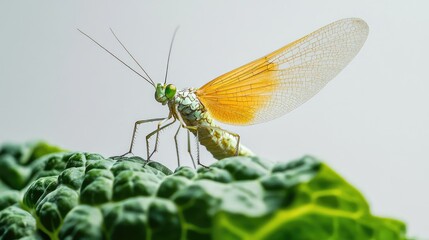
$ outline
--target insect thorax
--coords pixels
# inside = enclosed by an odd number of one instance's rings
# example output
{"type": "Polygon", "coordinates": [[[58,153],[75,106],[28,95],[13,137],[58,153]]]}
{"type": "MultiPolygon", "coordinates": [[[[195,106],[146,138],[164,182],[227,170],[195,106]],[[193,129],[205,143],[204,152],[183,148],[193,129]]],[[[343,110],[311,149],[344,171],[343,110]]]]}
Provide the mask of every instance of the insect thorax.
{"type": "MultiPolygon", "coordinates": [[[[198,133],[198,140],[200,144],[206,147],[209,152],[217,159],[222,159],[226,157],[232,156],[237,152],[237,138],[230,133],[222,130],[215,124],[204,106],[195,94],[196,89],[190,88],[177,92],[174,101],[175,106],[170,106],[170,108],[176,106],[179,113],[187,126],[205,126],[210,128],[199,128],[198,133]]],[[[255,155],[248,149],[240,144],[239,146],[238,155],[245,156],[250,156],[255,155]]],[[[191,130],[192,134],[196,134],[197,131],[191,130]]]]}
{"type": "Polygon", "coordinates": [[[195,93],[196,89],[189,88],[177,92],[176,97],[175,95],[174,103],[177,107],[177,109],[181,115],[183,119],[187,125],[194,126],[203,120],[207,120],[207,112],[205,108],[198,98],[195,93]]]}

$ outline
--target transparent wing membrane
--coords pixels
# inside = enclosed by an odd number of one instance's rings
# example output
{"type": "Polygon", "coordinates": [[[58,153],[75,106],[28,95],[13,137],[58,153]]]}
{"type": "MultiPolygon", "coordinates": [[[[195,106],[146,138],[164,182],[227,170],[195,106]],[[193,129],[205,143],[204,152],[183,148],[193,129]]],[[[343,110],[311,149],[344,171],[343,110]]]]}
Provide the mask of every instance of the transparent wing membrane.
{"type": "Polygon", "coordinates": [[[198,97],[208,110],[212,117],[221,122],[238,125],[249,125],[268,121],[281,116],[296,108],[308,100],[318,92],[348,64],[360,50],[368,35],[368,26],[363,20],[354,18],[340,20],[330,24],[263,57],[214,79],[197,90],[198,97]]]}

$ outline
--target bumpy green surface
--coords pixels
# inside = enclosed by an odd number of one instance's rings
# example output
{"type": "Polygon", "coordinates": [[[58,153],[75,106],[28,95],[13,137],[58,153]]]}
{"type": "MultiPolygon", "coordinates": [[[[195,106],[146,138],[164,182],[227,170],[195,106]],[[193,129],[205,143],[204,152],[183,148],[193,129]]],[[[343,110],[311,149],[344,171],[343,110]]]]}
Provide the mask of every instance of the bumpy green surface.
{"type": "Polygon", "coordinates": [[[20,145],[5,145],[0,148],[0,239],[128,239],[223,239],[289,239],[293,240],[354,239],[405,239],[405,225],[399,221],[372,216],[368,204],[360,193],[326,165],[311,157],[307,157],[288,163],[270,164],[258,158],[234,157],[218,161],[209,168],[196,171],[187,167],[179,167],[174,173],[158,163],[150,163],[145,166],[143,159],[136,157],[115,159],[105,158],[97,154],[63,152],[47,154],[61,150],[42,143],[20,145]]]}

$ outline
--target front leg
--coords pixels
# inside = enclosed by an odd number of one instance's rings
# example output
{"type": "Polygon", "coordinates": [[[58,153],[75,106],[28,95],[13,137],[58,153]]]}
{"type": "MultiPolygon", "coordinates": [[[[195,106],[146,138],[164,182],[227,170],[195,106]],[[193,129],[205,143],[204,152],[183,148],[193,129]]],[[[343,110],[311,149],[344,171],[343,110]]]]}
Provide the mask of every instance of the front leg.
{"type": "Polygon", "coordinates": [[[159,136],[159,132],[164,129],[176,122],[176,119],[175,119],[171,122],[163,126],[161,125],[163,124],[168,120],[172,118],[170,117],[171,118],[167,118],[159,122],[157,126],[157,129],[153,131],[146,136],[147,154],[147,160],[149,163],[150,159],[157,150],[158,148],[159,136]],[[150,152],[149,145],[149,140],[155,133],[156,135],[156,137],[154,149],[150,155],[149,152],[150,152]]]}
{"type": "Polygon", "coordinates": [[[119,156],[121,157],[126,156],[128,154],[132,154],[132,152],[136,135],[137,129],[140,124],[153,122],[156,121],[160,121],[165,119],[167,118],[153,118],[155,119],[151,119],[139,120],[135,122],[132,136],[131,141],[130,147],[128,151],[129,152],[127,152],[123,154],[119,156]]]}

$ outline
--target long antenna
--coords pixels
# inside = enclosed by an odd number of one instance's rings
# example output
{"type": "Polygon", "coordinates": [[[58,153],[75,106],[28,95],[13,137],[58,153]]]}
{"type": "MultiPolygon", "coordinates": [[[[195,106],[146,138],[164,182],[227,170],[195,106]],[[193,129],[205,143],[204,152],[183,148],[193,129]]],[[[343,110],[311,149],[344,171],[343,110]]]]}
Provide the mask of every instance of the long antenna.
{"type": "Polygon", "coordinates": [[[122,43],[114,32],[112,28],[109,28],[111,32],[114,36],[116,39],[129,55],[140,68],[146,75],[152,83],[154,85],[155,83],[154,82],[148,74],[144,69],[139,63],[128,50],[123,43],[122,43]]]}
{"type": "Polygon", "coordinates": [[[179,26],[177,26],[175,30],[171,41],[168,57],[167,61],[166,72],[165,76],[164,85],[166,84],[167,80],[169,65],[170,58],[172,50],[172,48],[176,34],[179,28],[179,26]]]}
{"type": "Polygon", "coordinates": [[[88,35],[79,29],[77,29],[77,30],[91,40],[108,53],[116,59],[127,67],[135,73],[145,80],[154,87],[155,87],[154,83],[150,82],[147,78],[142,75],[127,64],[116,56],[111,52],[104,47],[99,43],[88,35]]]}

